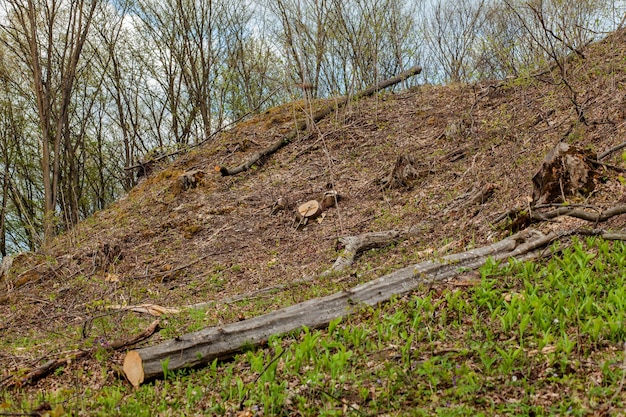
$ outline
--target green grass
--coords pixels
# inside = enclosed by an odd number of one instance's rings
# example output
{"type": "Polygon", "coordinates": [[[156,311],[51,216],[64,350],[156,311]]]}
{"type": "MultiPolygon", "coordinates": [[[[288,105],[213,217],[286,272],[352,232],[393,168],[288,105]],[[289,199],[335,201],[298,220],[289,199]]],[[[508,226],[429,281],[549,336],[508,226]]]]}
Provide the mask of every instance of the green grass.
{"type": "Polygon", "coordinates": [[[545,264],[530,263],[488,264],[481,269],[481,283],[473,287],[432,286],[378,308],[367,308],[346,319],[333,321],[326,330],[305,330],[271,339],[265,347],[240,354],[232,362],[214,363],[200,370],[169,373],[167,377],[134,390],[126,383],[111,377],[101,390],[79,385],[32,395],[32,390],[0,393],[0,412],[29,412],[42,403],[61,404],[68,415],[137,416],[170,415],[234,415],[241,410],[268,416],[405,415],[423,416],[564,415],[613,414],[626,406],[626,394],[623,390],[623,345],[626,340],[626,276],[626,245],[591,238],[561,251],[545,264]]]}

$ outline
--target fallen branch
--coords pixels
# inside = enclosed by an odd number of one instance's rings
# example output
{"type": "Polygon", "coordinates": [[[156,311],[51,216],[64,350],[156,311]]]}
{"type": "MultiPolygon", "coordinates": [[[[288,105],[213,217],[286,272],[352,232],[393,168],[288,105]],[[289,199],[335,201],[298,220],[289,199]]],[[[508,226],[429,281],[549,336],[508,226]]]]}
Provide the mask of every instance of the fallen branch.
{"type": "Polygon", "coordinates": [[[123,306],[125,305],[110,305],[106,307],[108,309],[122,311],[131,311],[139,313],[147,314],[152,316],[159,317],[165,314],[176,314],[180,313],[180,309],[176,308],[169,307],[165,307],[155,304],[146,303],[146,304],[123,306]]]}
{"type": "Polygon", "coordinates": [[[624,173],[626,170],[625,168],[620,167],[610,164],[601,162],[598,160],[591,159],[587,159],[587,161],[594,165],[602,166],[608,169],[614,170],[615,171],[624,173]]]}
{"type": "Polygon", "coordinates": [[[597,159],[599,161],[605,158],[613,153],[618,151],[626,147],[626,141],[622,143],[609,149],[602,153],[598,155],[597,159]]]}
{"type": "MultiPolygon", "coordinates": [[[[215,168],[220,172],[222,176],[227,176],[234,175],[246,171],[264,157],[274,153],[283,147],[291,143],[297,134],[292,133],[280,139],[269,146],[252,155],[243,163],[233,168],[228,168],[224,166],[219,166],[215,168]]],[[[296,128],[296,132],[297,132],[301,129],[296,128]]]]}
{"type": "Polygon", "coordinates": [[[142,332],[130,338],[114,340],[110,345],[99,346],[86,349],[80,349],[62,353],[59,358],[49,360],[42,365],[21,376],[16,375],[4,381],[0,384],[0,388],[7,389],[15,387],[19,387],[30,384],[46,376],[58,368],[85,357],[102,348],[112,351],[120,350],[138,343],[150,337],[158,330],[159,324],[159,320],[155,320],[142,332]]]}
{"type": "Polygon", "coordinates": [[[344,249],[338,257],[330,269],[323,272],[320,276],[326,276],[336,272],[342,271],[354,263],[355,258],[362,252],[371,249],[386,246],[396,241],[406,234],[404,231],[390,230],[389,231],[365,233],[360,235],[340,237],[339,242],[344,245],[344,249]]]}
{"type": "MultiPolygon", "coordinates": [[[[312,122],[317,123],[328,115],[347,104],[351,100],[356,100],[370,96],[383,89],[392,86],[420,73],[422,69],[420,66],[416,66],[398,75],[379,83],[374,86],[360,92],[351,97],[346,95],[337,100],[331,105],[319,110],[312,115],[312,122]]],[[[289,144],[298,136],[299,132],[303,131],[308,125],[304,122],[297,122],[293,131],[260,151],[253,154],[244,162],[236,167],[230,168],[222,166],[217,166],[216,170],[220,172],[222,176],[229,176],[238,174],[247,170],[263,158],[274,153],[283,147],[289,144]]]]}
{"type": "Polygon", "coordinates": [[[626,214],[626,205],[618,205],[605,210],[599,208],[594,212],[590,212],[582,209],[580,205],[562,206],[550,211],[542,211],[536,210],[536,208],[549,206],[553,204],[543,204],[530,210],[526,208],[518,208],[510,210],[497,217],[493,223],[497,223],[507,218],[511,219],[515,222],[523,223],[527,225],[534,222],[548,221],[560,216],[568,216],[596,223],[604,222],[617,215],[626,214]]]}
{"type": "Polygon", "coordinates": [[[488,183],[479,188],[477,187],[456,198],[446,210],[444,210],[444,214],[460,210],[475,204],[482,204],[489,199],[498,187],[492,183],[488,183]]]}
{"type": "Polygon", "coordinates": [[[603,222],[615,216],[626,213],[626,205],[618,205],[603,211],[592,213],[578,208],[560,207],[554,210],[546,212],[541,212],[534,210],[530,213],[531,219],[535,221],[543,221],[552,219],[561,216],[569,216],[596,223],[603,222]]]}
{"type": "Polygon", "coordinates": [[[406,294],[424,283],[436,282],[456,275],[461,272],[477,268],[483,265],[488,257],[500,260],[524,255],[548,244],[561,235],[554,233],[546,235],[534,230],[526,230],[501,241],[487,246],[406,267],[354,288],[328,296],[307,301],[257,317],[219,327],[214,327],[192,333],[152,346],[129,352],[124,360],[124,371],[134,385],[139,385],[146,379],[163,376],[164,368],[172,370],[203,365],[213,361],[227,359],[240,352],[244,347],[255,346],[265,342],[273,335],[287,333],[304,327],[319,328],[327,325],[330,321],[357,311],[360,305],[372,306],[388,300],[391,296],[406,294]]]}

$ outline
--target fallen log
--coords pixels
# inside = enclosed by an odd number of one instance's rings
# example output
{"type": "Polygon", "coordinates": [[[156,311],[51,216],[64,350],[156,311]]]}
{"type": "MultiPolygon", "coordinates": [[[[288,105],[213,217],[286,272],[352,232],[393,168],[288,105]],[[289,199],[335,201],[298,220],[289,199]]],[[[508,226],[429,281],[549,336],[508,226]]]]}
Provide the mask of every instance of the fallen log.
{"type": "MultiPolygon", "coordinates": [[[[319,110],[312,115],[311,119],[313,123],[317,123],[334,111],[342,107],[350,101],[359,99],[370,96],[383,89],[399,83],[415,75],[419,74],[422,70],[421,66],[416,66],[396,76],[381,82],[371,87],[359,92],[353,96],[345,96],[335,100],[333,104],[319,110]]],[[[295,127],[292,132],[276,141],[267,147],[253,154],[245,161],[241,164],[232,168],[228,168],[224,166],[216,166],[216,171],[220,172],[222,176],[229,176],[238,174],[247,170],[263,158],[276,152],[283,147],[291,143],[298,135],[302,131],[307,128],[307,122],[297,122],[295,127]]]]}
{"type": "Polygon", "coordinates": [[[145,380],[162,376],[165,368],[169,371],[205,365],[216,359],[221,360],[228,359],[246,347],[256,346],[266,342],[273,335],[287,333],[304,327],[319,328],[327,325],[330,321],[357,311],[361,305],[372,306],[388,300],[391,296],[406,294],[421,284],[434,282],[449,278],[469,269],[475,269],[483,265],[489,257],[499,260],[514,257],[522,256],[548,244],[560,236],[554,232],[547,236],[530,228],[494,244],[406,267],[357,287],[328,296],[307,301],[257,317],[184,335],[162,343],[129,352],[124,361],[124,371],[133,385],[137,386],[145,380]]]}

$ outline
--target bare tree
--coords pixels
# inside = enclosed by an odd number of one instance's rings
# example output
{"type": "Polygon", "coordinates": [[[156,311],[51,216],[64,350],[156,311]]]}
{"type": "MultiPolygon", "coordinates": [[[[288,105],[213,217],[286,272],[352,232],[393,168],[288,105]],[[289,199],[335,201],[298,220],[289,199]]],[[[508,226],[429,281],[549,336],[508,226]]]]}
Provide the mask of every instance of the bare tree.
{"type": "Polygon", "coordinates": [[[589,30],[602,5],[589,0],[580,0],[573,2],[563,2],[559,0],[533,0],[520,4],[512,0],[504,0],[505,4],[517,19],[527,35],[529,41],[543,52],[545,57],[558,69],[559,78],[556,82],[564,85],[568,92],[569,98],[576,112],[578,121],[586,124],[585,107],[585,100],[580,97],[581,93],[572,84],[569,72],[568,55],[574,54],[584,59],[585,55],[583,50],[593,39],[593,32],[589,30]]]}
{"type": "Polygon", "coordinates": [[[41,171],[43,175],[44,205],[43,225],[44,241],[49,241],[55,234],[55,217],[57,210],[62,159],[61,145],[69,130],[69,110],[81,56],[99,0],[54,1],[50,2],[39,0],[6,0],[8,22],[2,28],[7,37],[7,45],[23,63],[27,69],[30,77],[38,115],[41,138],[41,171]]]}
{"type": "Polygon", "coordinates": [[[327,96],[333,94],[344,94],[373,84],[381,78],[386,78],[394,75],[406,67],[414,65],[419,42],[415,35],[414,14],[414,2],[408,4],[398,0],[341,0],[279,0],[267,2],[267,6],[275,15],[278,27],[277,36],[283,49],[292,83],[311,85],[313,96],[327,96]]]}
{"type": "Polygon", "coordinates": [[[477,44],[481,31],[486,19],[486,0],[460,0],[452,2],[444,0],[437,0],[432,7],[432,13],[426,23],[425,32],[427,39],[427,44],[434,60],[439,65],[445,76],[446,81],[454,82],[467,81],[473,78],[474,63],[472,59],[474,49],[477,44]]]}

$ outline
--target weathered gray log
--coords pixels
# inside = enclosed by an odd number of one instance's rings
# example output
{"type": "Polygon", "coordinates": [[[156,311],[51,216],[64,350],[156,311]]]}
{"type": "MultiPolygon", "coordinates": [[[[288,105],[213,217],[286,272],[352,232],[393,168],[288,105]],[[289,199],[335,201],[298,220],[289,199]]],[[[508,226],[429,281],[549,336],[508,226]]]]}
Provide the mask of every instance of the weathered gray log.
{"type": "MultiPolygon", "coordinates": [[[[353,96],[344,96],[337,100],[331,105],[319,110],[312,115],[312,119],[313,123],[317,123],[334,111],[342,107],[350,101],[370,96],[383,89],[399,83],[415,75],[419,74],[422,70],[421,66],[416,66],[396,76],[381,82],[371,87],[359,92],[353,96]]],[[[228,168],[222,165],[217,167],[222,176],[229,176],[238,174],[247,170],[255,164],[262,158],[270,155],[292,142],[297,137],[299,132],[303,131],[307,126],[306,121],[297,122],[294,130],[265,148],[253,154],[245,161],[241,164],[232,168],[228,168]]]]}
{"type": "Polygon", "coordinates": [[[393,296],[405,294],[413,290],[420,284],[439,281],[453,276],[463,271],[477,268],[483,265],[488,257],[503,259],[513,256],[519,256],[545,245],[557,238],[557,234],[545,235],[535,230],[526,230],[494,244],[406,267],[352,289],[328,296],[307,301],[257,317],[219,327],[214,327],[181,336],[163,343],[129,352],[125,361],[124,370],[127,375],[140,371],[141,377],[136,379],[137,384],[151,378],[162,376],[165,364],[169,370],[173,370],[204,365],[216,359],[221,360],[229,358],[248,346],[255,346],[265,342],[273,335],[287,333],[304,327],[317,328],[325,326],[332,320],[351,314],[362,305],[372,306],[388,300],[393,296]]]}

